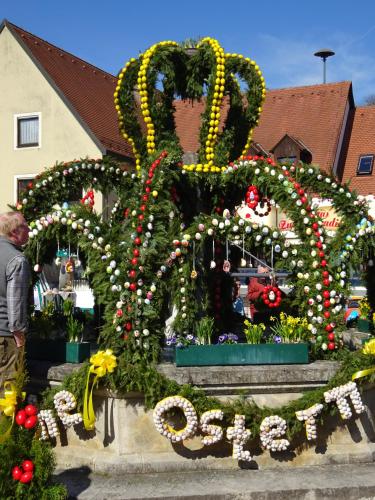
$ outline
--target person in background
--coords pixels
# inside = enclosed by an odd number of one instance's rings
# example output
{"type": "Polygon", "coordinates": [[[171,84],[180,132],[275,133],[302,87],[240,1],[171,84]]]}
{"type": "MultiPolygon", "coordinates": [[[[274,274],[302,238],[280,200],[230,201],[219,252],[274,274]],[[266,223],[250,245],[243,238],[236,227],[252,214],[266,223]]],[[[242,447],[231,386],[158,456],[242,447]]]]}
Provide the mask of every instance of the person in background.
{"type": "Polygon", "coordinates": [[[4,382],[14,380],[23,358],[23,349],[25,342],[25,336],[28,326],[28,306],[30,283],[30,270],[28,262],[20,248],[28,242],[29,229],[23,215],[18,212],[9,212],[0,215],[0,394],[3,394],[4,382]]]}
{"type": "MultiPolygon", "coordinates": [[[[265,277],[253,277],[249,280],[248,287],[248,298],[250,302],[250,310],[252,321],[256,323],[262,322],[263,318],[259,317],[262,315],[257,311],[255,303],[259,299],[260,299],[264,289],[267,283],[265,277]]],[[[268,273],[268,268],[259,265],[257,269],[257,273],[260,274],[268,273]]]]}

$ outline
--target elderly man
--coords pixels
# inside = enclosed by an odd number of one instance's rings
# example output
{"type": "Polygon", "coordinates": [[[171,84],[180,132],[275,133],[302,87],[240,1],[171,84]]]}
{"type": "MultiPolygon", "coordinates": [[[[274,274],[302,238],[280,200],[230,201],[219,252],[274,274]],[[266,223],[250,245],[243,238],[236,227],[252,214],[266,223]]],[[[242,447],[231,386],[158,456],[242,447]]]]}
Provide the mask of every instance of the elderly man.
{"type": "Polygon", "coordinates": [[[28,261],[22,253],[21,248],[28,240],[29,228],[22,214],[15,212],[9,212],[0,215],[0,393],[3,393],[4,382],[8,380],[14,380],[23,356],[23,347],[25,343],[25,335],[28,325],[28,303],[30,280],[30,273],[28,261]]]}

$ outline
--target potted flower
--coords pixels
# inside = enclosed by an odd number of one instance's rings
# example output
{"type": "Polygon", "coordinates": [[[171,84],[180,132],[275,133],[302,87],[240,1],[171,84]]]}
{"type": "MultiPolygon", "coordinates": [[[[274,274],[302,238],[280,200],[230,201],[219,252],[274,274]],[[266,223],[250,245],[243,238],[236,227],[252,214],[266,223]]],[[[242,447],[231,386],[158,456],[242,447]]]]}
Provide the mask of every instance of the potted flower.
{"type": "Polygon", "coordinates": [[[360,316],[358,319],[357,323],[357,327],[359,331],[367,333],[370,332],[371,327],[370,316],[371,311],[371,307],[366,296],[360,302],[359,306],[360,316]]]}
{"type": "Polygon", "coordinates": [[[78,319],[74,318],[73,313],[67,319],[66,329],[68,340],[66,344],[66,361],[72,363],[79,363],[90,357],[90,342],[83,342],[82,338],[84,326],[78,319]]]}

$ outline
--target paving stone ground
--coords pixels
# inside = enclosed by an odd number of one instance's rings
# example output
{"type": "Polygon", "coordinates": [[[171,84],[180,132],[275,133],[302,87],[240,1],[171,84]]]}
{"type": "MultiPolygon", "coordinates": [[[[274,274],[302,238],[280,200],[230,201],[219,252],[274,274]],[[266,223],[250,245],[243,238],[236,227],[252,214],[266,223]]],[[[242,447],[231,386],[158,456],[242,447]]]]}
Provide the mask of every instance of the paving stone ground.
{"type": "Polygon", "coordinates": [[[304,468],[286,468],[259,470],[202,471],[171,473],[109,475],[93,474],[88,467],[57,472],[55,478],[67,486],[70,500],[138,500],[145,499],[162,500],[185,499],[209,500],[213,499],[226,500],[321,500],[329,499],[352,500],[375,500],[375,463],[365,464],[320,466],[304,468]]]}

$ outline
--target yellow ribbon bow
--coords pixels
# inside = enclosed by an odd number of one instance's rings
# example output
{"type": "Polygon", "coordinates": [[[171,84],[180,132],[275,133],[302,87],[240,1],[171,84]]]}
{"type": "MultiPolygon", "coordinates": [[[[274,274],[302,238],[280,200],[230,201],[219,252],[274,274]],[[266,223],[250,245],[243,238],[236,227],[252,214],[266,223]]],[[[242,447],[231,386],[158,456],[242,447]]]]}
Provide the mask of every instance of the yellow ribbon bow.
{"type": "MultiPolygon", "coordinates": [[[[372,339],[366,343],[362,351],[364,353],[363,354],[375,356],[375,339],[372,339]]],[[[375,372],[375,367],[374,367],[367,369],[356,372],[352,375],[352,379],[353,381],[371,374],[375,372]]]]}
{"type": "MultiPolygon", "coordinates": [[[[17,404],[18,394],[17,390],[13,382],[8,381],[4,383],[4,398],[0,399],[0,410],[4,415],[8,417],[12,417],[12,421],[10,427],[6,430],[4,434],[0,435],[0,444],[4,443],[8,438],[11,432],[14,422],[15,413],[17,404]]],[[[26,393],[22,392],[22,399],[25,399],[25,394],[26,393]]]]}
{"type": "Polygon", "coordinates": [[[110,349],[105,350],[107,351],[99,351],[95,354],[91,356],[90,361],[91,364],[88,373],[84,398],[83,419],[83,423],[86,430],[94,430],[96,418],[93,406],[93,390],[97,383],[98,379],[104,376],[108,373],[112,373],[117,365],[116,357],[110,349]],[[95,375],[91,385],[91,390],[89,389],[90,381],[90,377],[91,373],[95,375]]]}

